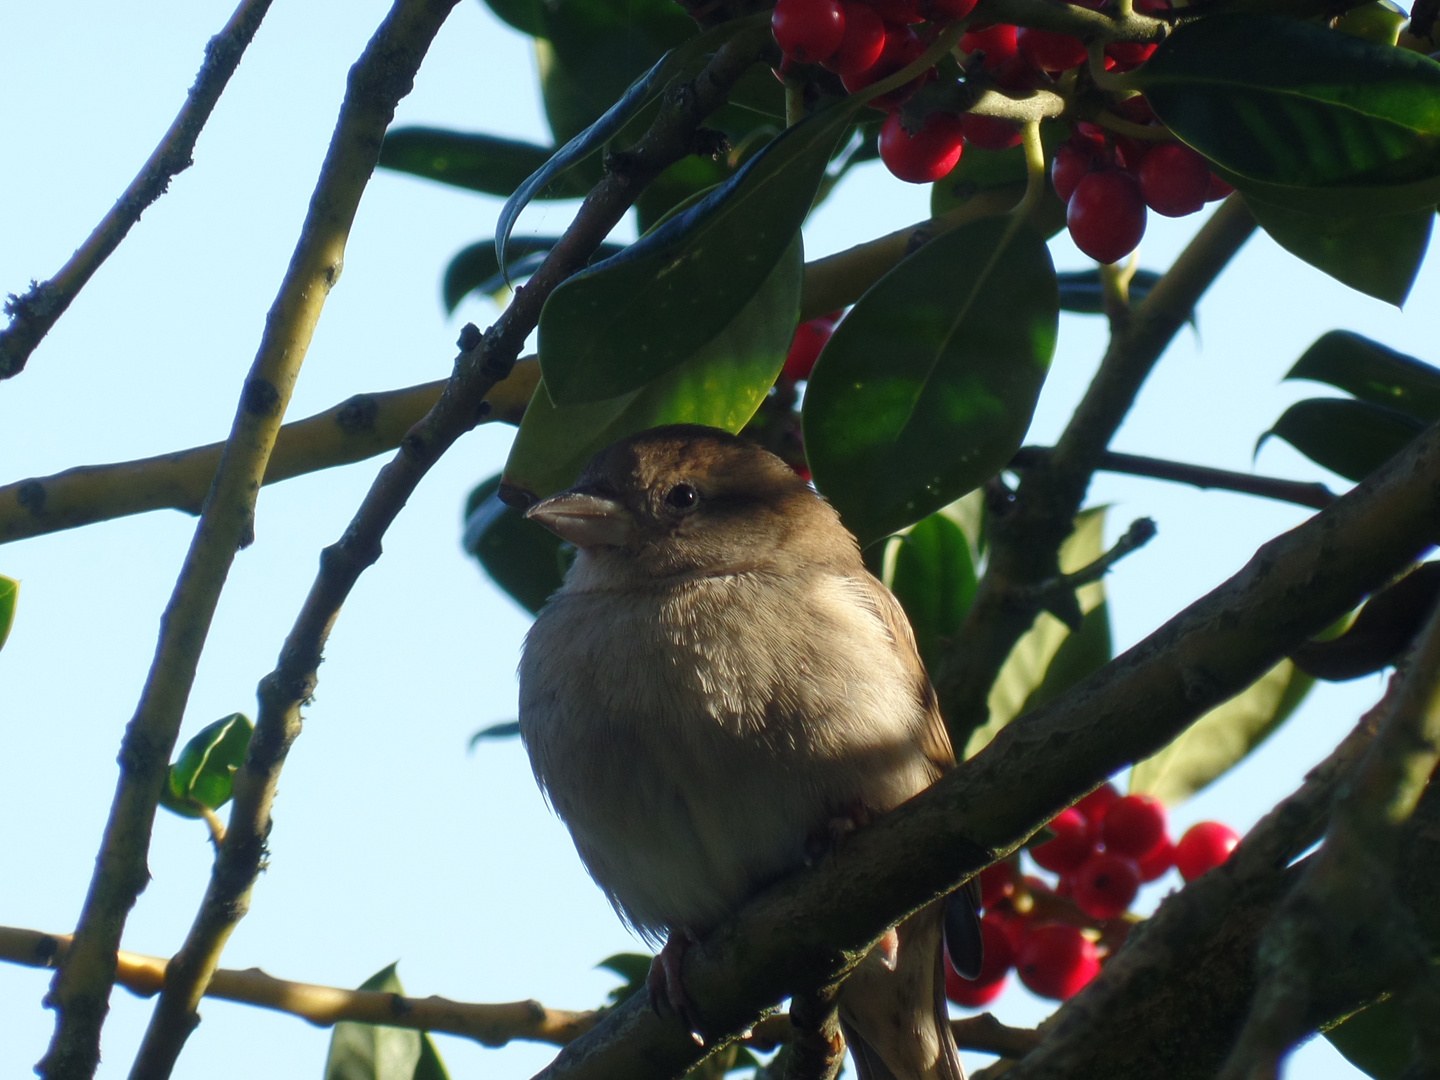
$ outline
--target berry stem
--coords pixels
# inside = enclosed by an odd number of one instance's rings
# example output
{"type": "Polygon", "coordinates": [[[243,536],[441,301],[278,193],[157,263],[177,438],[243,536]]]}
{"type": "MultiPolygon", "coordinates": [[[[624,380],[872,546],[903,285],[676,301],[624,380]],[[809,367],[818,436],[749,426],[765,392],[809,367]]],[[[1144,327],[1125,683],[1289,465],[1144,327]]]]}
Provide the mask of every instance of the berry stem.
{"type": "Polygon", "coordinates": [[[1169,128],[1161,124],[1140,124],[1124,119],[1104,109],[1088,119],[1099,126],[1124,136],[1150,141],[1172,141],[1176,138],[1169,128]]]}
{"type": "Polygon", "coordinates": [[[805,118],[804,93],[805,89],[804,82],[792,75],[788,75],[784,83],[785,119],[787,128],[795,125],[805,118]]]}
{"type": "Polygon", "coordinates": [[[1047,168],[1038,121],[1027,121],[1022,128],[1022,146],[1025,159],[1027,180],[1024,196],[1011,213],[1019,220],[1028,217],[1040,203],[1045,191],[1047,168]]]}
{"type": "Polygon", "coordinates": [[[1131,96],[1137,91],[1132,79],[1126,74],[1107,71],[1105,67],[1104,41],[1098,38],[1090,42],[1088,49],[1088,66],[1091,77],[1095,85],[1103,91],[1131,96]]]}
{"type": "Polygon", "coordinates": [[[952,50],[966,30],[969,20],[957,20],[945,29],[927,49],[913,62],[899,71],[867,87],[859,93],[851,95],[849,100],[859,105],[867,103],[907,84],[927,71],[952,50]]]}

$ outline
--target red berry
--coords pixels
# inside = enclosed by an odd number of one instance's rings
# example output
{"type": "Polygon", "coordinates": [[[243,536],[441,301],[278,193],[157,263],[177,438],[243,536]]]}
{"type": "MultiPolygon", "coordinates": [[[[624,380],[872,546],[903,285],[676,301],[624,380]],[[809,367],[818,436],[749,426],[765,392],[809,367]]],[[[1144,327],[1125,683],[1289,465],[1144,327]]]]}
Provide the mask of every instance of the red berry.
{"type": "Polygon", "coordinates": [[[1000,919],[988,915],[980,921],[983,949],[983,957],[979,974],[973,981],[959,976],[950,963],[948,953],[945,957],[945,981],[947,997],[957,1004],[972,1008],[991,1002],[1003,989],[1007,974],[1014,964],[1016,956],[1015,947],[1009,931],[1000,919]]]}
{"type": "Polygon", "coordinates": [[[1175,849],[1175,864],[1185,881],[1192,881],[1224,862],[1239,843],[1239,835],[1223,823],[1208,821],[1193,825],[1177,843],[1175,849]]]}
{"type": "Polygon", "coordinates": [[[980,149],[996,151],[1007,149],[1020,144],[1022,140],[1021,132],[1013,122],[1001,118],[977,115],[968,113],[960,117],[966,142],[980,149]]]}
{"type": "MultiPolygon", "coordinates": [[[[853,94],[899,71],[919,58],[925,50],[925,45],[908,26],[890,25],[886,29],[885,42],[879,59],[865,71],[842,74],[842,82],[847,92],[853,94]]],[[[894,112],[919,89],[929,76],[928,72],[909,83],[870,102],[870,106],[889,112],[894,112]]]]}
{"type": "Polygon", "coordinates": [[[1098,825],[1103,819],[1110,806],[1122,797],[1113,784],[1107,782],[1076,802],[1073,807],[1080,811],[1094,824],[1098,825]]]}
{"type": "Polygon", "coordinates": [[[1074,995],[1098,973],[1100,965],[1094,944],[1076,928],[1067,924],[1051,923],[1030,928],[1017,955],[1016,968],[1022,983],[1037,995],[1056,1000],[1065,1000],[1074,995]]]}
{"type": "Polygon", "coordinates": [[[1010,24],[996,24],[985,28],[970,30],[961,37],[957,47],[968,56],[983,52],[983,67],[992,70],[1000,67],[1015,58],[1018,54],[1017,27],[1010,24]]]}
{"type": "Polygon", "coordinates": [[[1210,178],[1210,182],[1205,201],[1210,202],[1225,198],[1234,192],[1234,188],[1225,181],[1212,173],[1210,178]]]}
{"type": "Polygon", "coordinates": [[[1077,37],[1021,26],[1017,35],[1017,43],[1020,54],[1036,67],[1046,72],[1059,72],[1084,64],[1087,58],[1086,45],[1077,37]]]}
{"type": "Polygon", "coordinates": [[[803,323],[798,326],[786,357],[781,376],[782,381],[796,382],[808,379],[820,352],[831,336],[834,324],[826,319],[818,319],[803,323]]]}
{"type": "Polygon", "coordinates": [[[885,23],[870,5],[859,2],[843,2],[842,7],[844,14],[844,33],[837,51],[823,62],[828,69],[842,75],[863,72],[875,64],[883,51],[886,35],[885,23]]]}
{"type": "Polygon", "coordinates": [[[1105,46],[1105,56],[1116,61],[1117,67],[1123,70],[1137,66],[1149,58],[1153,54],[1157,47],[1155,43],[1120,42],[1113,42],[1105,46]]]}
{"type": "Polygon", "coordinates": [[[1102,825],[1101,835],[1107,850],[1135,859],[1144,858],[1165,840],[1166,819],[1163,805],[1158,799],[1148,795],[1129,795],[1122,798],[1109,808],[1102,825]]]}
{"type": "Polygon", "coordinates": [[[960,118],[951,114],[936,112],[926,117],[920,130],[912,134],[906,130],[898,113],[890,115],[882,126],[878,141],[880,157],[890,171],[898,178],[913,183],[926,183],[938,180],[947,175],[959,161],[964,146],[960,118]]]}
{"type": "Polygon", "coordinates": [[[844,12],[838,0],[777,0],[772,16],[772,32],[783,53],[802,63],[818,62],[829,58],[840,46],[845,30],[844,12]]]}
{"type": "MultiPolygon", "coordinates": [[[[1051,181],[1056,192],[1062,201],[1068,202],[1081,178],[1098,165],[1101,156],[1092,142],[1085,139],[1073,139],[1057,148],[1051,165],[1051,181]]],[[[1100,791],[1109,790],[1118,798],[1118,794],[1113,787],[1107,786],[1100,791]]]]}
{"type": "Polygon", "coordinates": [[[1181,217],[1199,210],[1203,205],[1209,190],[1211,176],[1208,163],[1199,153],[1179,143],[1168,143],[1154,146],[1145,156],[1137,173],[1144,201],[1154,211],[1168,217],[1181,217]]]}
{"type": "Polygon", "coordinates": [[[1175,845],[1167,836],[1162,843],[1148,855],[1139,860],[1138,865],[1142,883],[1148,883],[1158,879],[1175,865],[1175,845]]]}
{"type": "Polygon", "coordinates": [[[1141,880],[1141,874],[1134,861],[1115,853],[1107,851],[1093,854],[1073,875],[1073,897],[1078,907],[1093,918],[1102,919],[1113,918],[1125,913],[1137,894],[1141,880]]]}
{"type": "Polygon", "coordinates": [[[946,996],[954,1003],[965,1008],[979,1008],[992,1002],[1004,991],[1008,978],[1004,975],[987,983],[966,981],[952,970],[947,955],[945,973],[946,996]]]}
{"type": "Polygon", "coordinates": [[[1121,170],[1113,169],[1089,173],[1080,180],[1068,204],[1067,223],[1073,241],[1082,252],[1102,263],[1114,263],[1135,249],[1145,232],[1146,210],[1138,183],[1132,175],[1121,170]]]}
{"type": "Polygon", "coordinates": [[[1047,826],[1053,838],[1031,848],[1030,853],[1035,862],[1044,869],[1063,874],[1076,869],[1090,857],[1095,847],[1095,831],[1086,817],[1078,810],[1072,808],[1061,811],[1047,826]]]}
{"type": "Polygon", "coordinates": [[[982,910],[988,910],[1001,900],[1015,892],[1015,865],[1007,860],[993,865],[981,871],[979,875],[982,910]]]}
{"type": "Polygon", "coordinates": [[[978,0],[920,0],[919,11],[927,20],[944,23],[967,17],[975,7],[978,0]]]}

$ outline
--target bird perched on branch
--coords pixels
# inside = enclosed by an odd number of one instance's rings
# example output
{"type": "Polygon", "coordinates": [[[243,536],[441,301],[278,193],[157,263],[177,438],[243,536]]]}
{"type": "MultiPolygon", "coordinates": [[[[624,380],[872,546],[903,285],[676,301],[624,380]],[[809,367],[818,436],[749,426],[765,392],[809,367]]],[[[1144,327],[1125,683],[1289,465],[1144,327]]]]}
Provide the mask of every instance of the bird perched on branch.
{"type": "MultiPolygon", "coordinates": [[[[583,863],[625,921],[651,942],[667,941],[650,976],[651,999],[687,1011],[680,965],[685,943],[705,934],[764,886],[800,867],[843,826],[891,809],[926,787],[955,762],[952,748],[905,615],[896,600],[865,568],[856,542],[830,506],[777,457],[722,430],[683,425],[658,428],[619,442],[594,456],[574,488],[533,505],[526,514],[579,548],[575,562],[527,636],[520,668],[520,729],[539,784],[571,833],[583,863]]],[[[839,995],[840,1017],[862,1080],[964,1080],[945,1011],[941,901],[911,916],[855,969],[839,995]]],[[[957,893],[962,917],[950,919],[951,949],[966,974],[979,968],[979,937],[972,906],[957,893]]]]}

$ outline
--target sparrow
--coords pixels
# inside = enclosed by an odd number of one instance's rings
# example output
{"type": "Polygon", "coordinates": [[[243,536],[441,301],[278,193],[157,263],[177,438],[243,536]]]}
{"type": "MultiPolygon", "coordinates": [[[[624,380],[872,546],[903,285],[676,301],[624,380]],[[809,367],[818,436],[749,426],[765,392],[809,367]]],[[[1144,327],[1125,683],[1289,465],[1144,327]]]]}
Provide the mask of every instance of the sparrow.
{"type": "MultiPolygon", "coordinates": [[[[893,595],[865,569],[858,544],[830,505],[778,457],[724,430],[672,424],[622,440],[595,454],[573,488],[533,504],[525,514],[576,546],[576,558],[525,639],[520,669],[519,726],[537,781],[553,809],[569,828],[582,862],[624,921],[649,943],[666,942],[651,973],[652,998],[686,1009],[680,964],[686,942],[697,940],[764,887],[808,863],[819,844],[915,796],[954,764],[954,752],[905,614],[893,595]]],[[[839,1016],[861,1080],[965,1080],[947,1017],[942,960],[942,926],[965,975],[979,970],[979,935],[970,892],[925,907],[885,937],[848,977],[839,994],[839,1016]]]]}

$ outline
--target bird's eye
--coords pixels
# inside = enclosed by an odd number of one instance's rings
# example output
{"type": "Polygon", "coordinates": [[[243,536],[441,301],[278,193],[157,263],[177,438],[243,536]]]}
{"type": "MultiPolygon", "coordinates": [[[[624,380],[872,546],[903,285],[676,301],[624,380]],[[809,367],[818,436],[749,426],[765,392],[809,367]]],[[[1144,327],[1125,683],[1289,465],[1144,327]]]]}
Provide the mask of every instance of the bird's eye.
{"type": "Polygon", "coordinates": [[[672,487],[665,496],[665,504],[675,510],[688,510],[695,506],[699,499],[699,494],[693,486],[685,483],[681,483],[672,487]]]}

